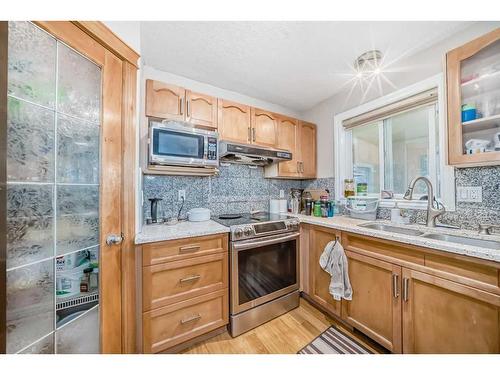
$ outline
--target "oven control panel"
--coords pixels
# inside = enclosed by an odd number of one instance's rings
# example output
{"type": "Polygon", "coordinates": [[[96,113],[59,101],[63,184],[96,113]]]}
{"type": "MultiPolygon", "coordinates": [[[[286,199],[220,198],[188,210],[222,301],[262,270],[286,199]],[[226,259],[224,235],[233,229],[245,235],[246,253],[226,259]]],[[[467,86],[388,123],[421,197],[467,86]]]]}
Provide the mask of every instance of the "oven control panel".
{"type": "Polygon", "coordinates": [[[242,240],[257,237],[268,236],[288,232],[295,232],[299,230],[299,219],[295,218],[290,219],[245,225],[241,225],[233,227],[231,227],[231,240],[234,241],[242,240]]]}

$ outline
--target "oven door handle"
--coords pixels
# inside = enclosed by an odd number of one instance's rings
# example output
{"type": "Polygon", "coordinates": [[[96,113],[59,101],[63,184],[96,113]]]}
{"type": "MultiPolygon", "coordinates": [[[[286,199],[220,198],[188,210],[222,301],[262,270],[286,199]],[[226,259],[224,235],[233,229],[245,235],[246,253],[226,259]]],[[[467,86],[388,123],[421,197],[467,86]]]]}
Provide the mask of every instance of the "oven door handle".
{"type": "Polygon", "coordinates": [[[233,249],[237,251],[255,248],[257,247],[261,247],[269,245],[287,241],[295,239],[300,236],[300,233],[295,233],[290,235],[275,237],[268,239],[258,241],[254,241],[241,243],[233,243],[232,245],[233,249]]]}

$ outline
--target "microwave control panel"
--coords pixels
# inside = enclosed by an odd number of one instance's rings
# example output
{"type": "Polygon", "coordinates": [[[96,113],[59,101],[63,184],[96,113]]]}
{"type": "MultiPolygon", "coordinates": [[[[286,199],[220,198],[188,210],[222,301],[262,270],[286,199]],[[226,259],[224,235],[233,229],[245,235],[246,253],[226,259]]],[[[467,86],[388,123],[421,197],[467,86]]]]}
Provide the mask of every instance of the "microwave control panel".
{"type": "Polygon", "coordinates": [[[210,160],[217,160],[217,146],[218,148],[217,142],[217,138],[212,137],[208,137],[208,149],[207,158],[210,160]]]}

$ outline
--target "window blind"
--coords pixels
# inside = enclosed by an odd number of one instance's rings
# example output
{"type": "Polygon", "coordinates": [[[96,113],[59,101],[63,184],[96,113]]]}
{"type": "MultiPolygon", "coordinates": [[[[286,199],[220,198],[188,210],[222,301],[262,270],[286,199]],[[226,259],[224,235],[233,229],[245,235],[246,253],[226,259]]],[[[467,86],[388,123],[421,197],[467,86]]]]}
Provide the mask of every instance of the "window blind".
{"type": "Polygon", "coordinates": [[[343,122],[343,128],[348,129],[361,125],[382,120],[408,110],[432,103],[437,102],[438,96],[437,88],[432,89],[386,105],[382,107],[373,110],[345,120],[343,122]]]}

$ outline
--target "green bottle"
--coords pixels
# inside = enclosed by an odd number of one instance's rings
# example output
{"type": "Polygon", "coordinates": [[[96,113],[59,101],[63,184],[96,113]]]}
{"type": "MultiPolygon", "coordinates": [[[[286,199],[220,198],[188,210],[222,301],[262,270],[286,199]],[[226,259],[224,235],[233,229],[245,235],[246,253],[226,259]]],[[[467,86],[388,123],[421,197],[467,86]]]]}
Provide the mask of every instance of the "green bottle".
{"type": "Polygon", "coordinates": [[[314,205],[313,215],[316,217],[321,217],[322,215],[321,207],[321,203],[319,200],[315,202],[314,205]]]}

